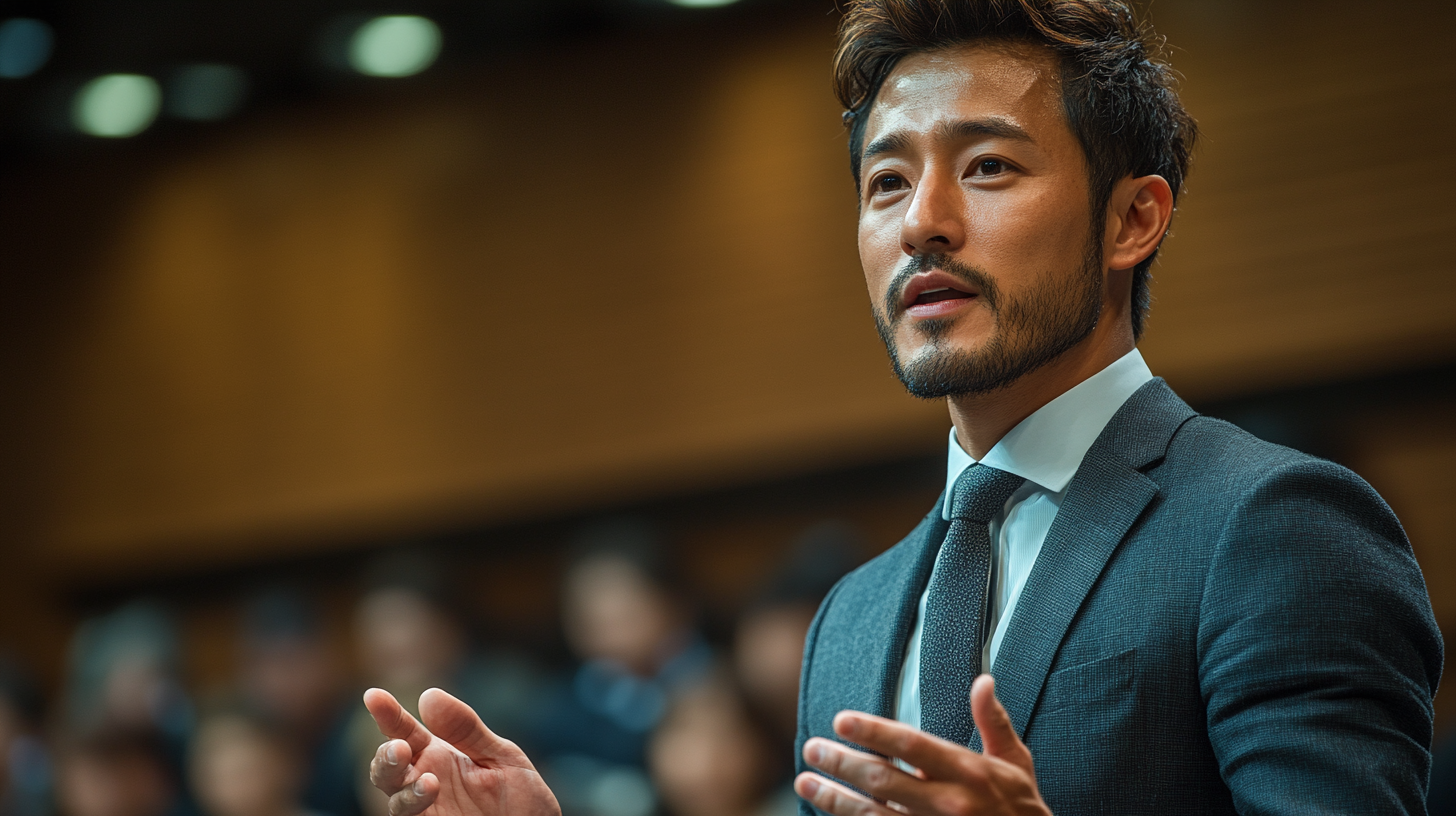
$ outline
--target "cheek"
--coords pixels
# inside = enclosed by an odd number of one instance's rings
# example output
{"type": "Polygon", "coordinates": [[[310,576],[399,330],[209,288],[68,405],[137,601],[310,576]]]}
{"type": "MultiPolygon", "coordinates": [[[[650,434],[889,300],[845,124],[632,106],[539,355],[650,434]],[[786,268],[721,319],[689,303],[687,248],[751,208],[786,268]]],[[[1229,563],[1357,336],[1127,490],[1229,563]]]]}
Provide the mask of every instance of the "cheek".
{"type": "Polygon", "coordinates": [[[1078,206],[1059,197],[1037,196],[1021,201],[1002,199],[989,200],[977,209],[968,232],[968,241],[989,271],[1008,283],[1032,279],[1048,272],[1060,270],[1080,262],[1086,242],[1087,218],[1085,203],[1078,206]]]}
{"type": "Polygon", "coordinates": [[[904,255],[900,245],[898,222],[883,217],[873,218],[860,218],[858,234],[859,252],[868,289],[876,308],[904,255]]]}

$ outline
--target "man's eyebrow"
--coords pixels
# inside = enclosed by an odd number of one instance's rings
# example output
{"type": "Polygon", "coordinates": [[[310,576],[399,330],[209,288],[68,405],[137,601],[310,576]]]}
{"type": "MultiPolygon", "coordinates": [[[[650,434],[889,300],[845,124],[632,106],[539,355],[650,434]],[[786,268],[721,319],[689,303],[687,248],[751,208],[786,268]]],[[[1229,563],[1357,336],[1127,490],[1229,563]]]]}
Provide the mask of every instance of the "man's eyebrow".
{"type": "Polygon", "coordinates": [[[887,153],[904,151],[909,147],[910,139],[907,133],[901,131],[897,131],[879,138],[867,145],[862,156],[862,161],[887,153]]]}
{"type": "Polygon", "coordinates": [[[982,119],[962,120],[942,124],[938,129],[939,135],[946,140],[956,140],[974,137],[990,137],[1021,141],[1034,141],[1028,131],[1008,120],[996,117],[982,119]]]}
{"type": "MultiPolygon", "coordinates": [[[[978,119],[962,120],[944,123],[937,128],[937,134],[942,140],[953,141],[979,137],[990,137],[1021,141],[1034,141],[1030,134],[1023,128],[1008,120],[996,117],[978,119]]],[[[896,131],[879,138],[867,145],[861,157],[862,162],[882,154],[903,151],[910,147],[910,135],[903,131],[896,131]]]]}

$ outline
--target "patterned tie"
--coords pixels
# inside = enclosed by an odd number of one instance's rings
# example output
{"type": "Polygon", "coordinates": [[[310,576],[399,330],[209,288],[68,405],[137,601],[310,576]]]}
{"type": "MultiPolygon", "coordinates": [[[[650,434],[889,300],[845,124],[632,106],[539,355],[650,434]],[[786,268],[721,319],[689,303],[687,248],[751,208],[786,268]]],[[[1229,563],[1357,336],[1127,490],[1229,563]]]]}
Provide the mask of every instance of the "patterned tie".
{"type": "Polygon", "coordinates": [[[1008,498],[1025,481],[1022,477],[978,464],[968,468],[959,476],[952,491],[951,522],[936,560],[930,580],[921,644],[920,679],[921,729],[964,746],[969,743],[973,727],[969,701],[970,684],[980,672],[991,558],[989,522],[1000,512],[1008,498]]]}

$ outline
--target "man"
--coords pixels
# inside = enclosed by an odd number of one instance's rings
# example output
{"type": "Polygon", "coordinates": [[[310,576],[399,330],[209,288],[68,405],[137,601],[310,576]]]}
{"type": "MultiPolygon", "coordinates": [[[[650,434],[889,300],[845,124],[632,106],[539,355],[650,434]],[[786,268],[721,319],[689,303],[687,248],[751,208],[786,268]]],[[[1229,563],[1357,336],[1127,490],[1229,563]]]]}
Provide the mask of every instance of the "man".
{"type": "MultiPolygon", "coordinates": [[[[1422,813],[1441,647],[1420,573],[1397,519],[1367,485],[1345,469],[1261,441],[1192,411],[1148,371],[1135,347],[1148,304],[1148,267],[1169,226],[1195,133],[1163,66],[1150,60],[1144,35],[1122,0],[855,0],[847,11],[836,61],[837,87],[851,127],[851,160],[860,194],[859,247],[875,315],[896,371],[912,394],[947,400],[953,426],[946,493],[907,539],[845,578],[823,603],[807,638],[800,698],[798,790],[806,813],[863,814],[1422,813]]],[[[549,796],[526,762],[443,694],[421,700],[428,733],[373,691],[366,700],[392,741],[381,748],[375,778],[401,816],[435,805],[440,814],[551,811],[549,796]]]]}

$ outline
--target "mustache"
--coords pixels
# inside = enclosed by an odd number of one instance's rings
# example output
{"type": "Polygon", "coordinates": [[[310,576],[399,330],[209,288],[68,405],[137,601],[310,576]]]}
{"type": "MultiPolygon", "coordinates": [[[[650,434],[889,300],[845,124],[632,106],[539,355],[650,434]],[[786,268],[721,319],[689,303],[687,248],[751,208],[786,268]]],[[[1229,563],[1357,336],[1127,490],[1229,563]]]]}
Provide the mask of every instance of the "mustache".
{"type": "Polygon", "coordinates": [[[935,253],[912,256],[902,269],[898,271],[892,279],[886,293],[884,303],[884,313],[894,319],[903,311],[903,293],[911,278],[918,274],[937,269],[967,284],[981,294],[994,315],[997,309],[999,293],[994,282],[982,271],[964,263],[949,255],[935,253]]]}

